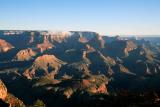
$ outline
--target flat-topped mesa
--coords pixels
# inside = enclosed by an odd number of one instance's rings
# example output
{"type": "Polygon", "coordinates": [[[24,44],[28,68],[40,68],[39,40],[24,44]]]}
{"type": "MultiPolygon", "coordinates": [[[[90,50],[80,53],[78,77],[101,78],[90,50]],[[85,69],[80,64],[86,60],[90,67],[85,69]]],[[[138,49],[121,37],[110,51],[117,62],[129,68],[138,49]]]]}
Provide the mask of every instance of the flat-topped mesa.
{"type": "Polygon", "coordinates": [[[55,42],[53,41],[60,43],[66,40],[71,34],[71,32],[49,32],[49,40],[50,38],[51,42],[55,42]]]}
{"type": "Polygon", "coordinates": [[[2,39],[0,39],[0,52],[6,52],[12,49],[13,48],[15,47],[13,46],[9,43],[6,41],[2,39]]]}
{"type": "Polygon", "coordinates": [[[18,61],[26,61],[31,60],[35,55],[36,57],[36,52],[34,52],[31,48],[27,48],[29,49],[22,50],[17,53],[15,59],[18,61]]]}

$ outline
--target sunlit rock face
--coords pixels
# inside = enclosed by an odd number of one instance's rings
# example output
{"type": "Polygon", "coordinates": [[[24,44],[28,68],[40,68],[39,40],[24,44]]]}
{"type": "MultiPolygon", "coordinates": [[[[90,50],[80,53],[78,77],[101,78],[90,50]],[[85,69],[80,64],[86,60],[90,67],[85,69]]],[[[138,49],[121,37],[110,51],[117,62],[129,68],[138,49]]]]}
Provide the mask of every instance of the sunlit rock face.
{"type": "Polygon", "coordinates": [[[105,42],[100,34],[99,36],[98,34],[98,41],[100,42],[100,46],[101,48],[105,48],[105,42]]]}
{"type": "Polygon", "coordinates": [[[15,47],[13,46],[9,43],[6,41],[2,39],[0,39],[0,52],[6,52],[13,48],[15,47]]]}
{"type": "Polygon", "coordinates": [[[84,38],[86,37],[81,34],[83,33],[79,33],[80,36],[78,41],[82,43],[87,43],[88,42],[87,38],[84,38]]]}
{"type": "Polygon", "coordinates": [[[16,97],[11,94],[7,92],[7,89],[4,83],[0,80],[0,99],[2,99],[2,101],[3,101],[9,105],[9,107],[25,107],[24,103],[16,97]]]}
{"type": "Polygon", "coordinates": [[[26,61],[31,60],[35,55],[36,57],[36,52],[34,51],[30,48],[24,50],[22,50],[17,53],[15,59],[18,61],[26,61]]]}
{"type": "Polygon", "coordinates": [[[58,32],[50,31],[49,34],[49,38],[51,41],[52,42],[56,42],[60,43],[65,41],[66,39],[72,35],[72,33],[70,32],[58,32]]]}
{"type": "Polygon", "coordinates": [[[126,43],[126,47],[124,51],[125,52],[125,56],[128,56],[129,52],[137,48],[136,44],[132,41],[127,41],[126,43]]]}
{"type": "Polygon", "coordinates": [[[100,76],[91,76],[86,78],[82,80],[82,89],[88,90],[86,91],[91,94],[95,94],[99,93],[108,94],[107,87],[108,83],[108,79],[104,76],[102,75],[98,75],[100,76]]]}
{"type": "Polygon", "coordinates": [[[99,50],[98,52],[100,56],[107,65],[114,66],[116,63],[116,61],[112,58],[108,56],[104,56],[99,50]]]}
{"type": "Polygon", "coordinates": [[[45,50],[52,49],[54,47],[52,43],[50,43],[50,40],[49,42],[47,34],[43,34],[43,43],[39,44],[37,44],[37,48],[41,51],[39,52],[44,52],[45,50]]]}
{"type": "Polygon", "coordinates": [[[0,99],[5,100],[7,96],[7,89],[3,82],[0,80],[0,99]]]}
{"type": "Polygon", "coordinates": [[[66,96],[67,99],[72,97],[73,94],[79,92],[77,93],[81,93],[81,94],[85,92],[91,95],[95,95],[100,94],[108,95],[107,87],[108,83],[108,78],[107,78],[103,75],[89,75],[91,76],[86,76],[82,79],[71,79],[64,81],[63,80],[60,84],[59,90],[61,94],[61,91],[63,95],[66,96]],[[67,88],[60,88],[64,86],[67,88]]]}
{"type": "Polygon", "coordinates": [[[46,55],[48,54],[41,56],[37,57],[35,61],[34,60],[34,65],[33,66],[37,68],[45,70],[48,69],[49,65],[51,67],[59,67],[63,64],[64,64],[66,63],[57,58],[53,55],[46,55]]]}
{"type": "Polygon", "coordinates": [[[54,79],[54,76],[58,71],[61,67],[61,66],[66,64],[66,62],[64,62],[61,60],[57,58],[53,55],[46,55],[48,54],[37,57],[33,63],[33,65],[29,68],[25,70],[24,74],[26,77],[31,79],[33,77],[41,75],[42,76],[48,75],[53,77],[54,79]],[[43,71],[40,73],[38,72],[43,71]]]}

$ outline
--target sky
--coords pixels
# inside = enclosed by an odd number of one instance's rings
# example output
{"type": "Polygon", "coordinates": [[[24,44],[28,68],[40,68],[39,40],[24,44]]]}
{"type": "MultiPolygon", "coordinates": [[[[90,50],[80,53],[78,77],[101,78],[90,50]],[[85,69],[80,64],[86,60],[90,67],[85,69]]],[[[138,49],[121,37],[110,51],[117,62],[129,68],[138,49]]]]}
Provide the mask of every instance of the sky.
{"type": "Polygon", "coordinates": [[[93,31],[108,35],[160,35],[160,0],[0,0],[0,30],[42,30],[65,31],[93,31]]]}

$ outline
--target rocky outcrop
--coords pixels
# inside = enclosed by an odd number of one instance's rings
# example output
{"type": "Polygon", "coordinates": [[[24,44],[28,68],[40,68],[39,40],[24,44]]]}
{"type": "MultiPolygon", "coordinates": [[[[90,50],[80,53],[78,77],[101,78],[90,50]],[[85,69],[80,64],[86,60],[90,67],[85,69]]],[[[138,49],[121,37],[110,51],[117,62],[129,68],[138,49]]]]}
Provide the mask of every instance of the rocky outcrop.
{"type": "Polygon", "coordinates": [[[111,68],[112,67],[108,66],[107,75],[107,76],[111,77],[109,76],[113,76],[114,72],[111,68]]]}
{"type": "Polygon", "coordinates": [[[89,59],[87,57],[87,53],[88,52],[84,51],[83,52],[82,58],[85,60],[89,59]]]}
{"type": "Polygon", "coordinates": [[[52,77],[53,79],[54,77],[54,75],[58,72],[61,67],[61,66],[66,64],[66,62],[64,62],[57,58],[53,55],[44,55],[37,57],[34,62],[32,66],[30,68],[26,69],[26,71],[24,73],[25,76],[30,79],[33,77],[37,76],[40,77],[38,76],[43,76],[47,75],[52,77]]]}
{"type": "Polygon", "coordinates": [[[3,82],[0,80],[0,99],[5,100],[7,96],[7,89],[3,82]]]}
{"type": "Polygon", "coordinates": [[[131,72],[125,67],[121,64],[119,64],[119,66],[120,72],[132,75],[137,75],[131,72]]]}
{"type": "Polygon", "coordinates": [[[138,47],[136,45],[133,41],[129,40],[117,40],[110,43],[112,44],[109,44],[108,49],[108,50],[110,53],[111,54],[114,56],[119,57],[127,57],[128,56],[130,51],[132,51],[138,47]]]}
{"type": "Polygon", "coordinates": [[[66,80],[62,81],[59,85],[57,83],[57,87],[58,85],[59,87],[57,91],[59,93],[63,92],[62,93],[65,97],[66,95],[67,100],[69,97],[70,99],[72,95],[76,92],[80,93],[78,92],[82,93],[81,94],[85,92],[86,92],[91,95],[98,94],[106,94],[106,95],[108,94],[107,87],[108,83],[108,79],[103,75],[89,75],[91,76],[87,76],[82,79],[74,79],[66,80]],[[68,88],[63,88],[63,87],[67,87],[68,88]]]}
{"type": "Polygon", "coordinates": [[[9,105],[9,107],[25,107],[24,103],[20,100],[11,94],[7,92],[7,89],[3,82],[0,80],[0,99],[2,99],[2,101],[3,101],[9,105]]]}
{"type": "Polygon", "coordinates": [[[89,41],[81,34],[83,33],[79,33],[80,36],[78,41],[82,43],[87,43],[89,41]]]}
{"type": "Polygon", "coordinates": [[[96,50],[88,44],[86,44],[86,52],[89,53],[97,51],[96,50]]]}
{"type": "Polygon", "coordinates": [[[24,103],[16,97],[13,95],[8,93],[8,95],[5,101],[7,102],[5,103],[9,103],[10,107],[25,107],[24,103]]]}
{"type": "Polygon", "coordinates": [[[61,78],[63,80],[67,80],[72,79],[73,76],[70,76],[65,73],[61,78]]]}
{"type": "Polygon", "coordinates": [[[73,93],[74,93],[72,88],[69,87],[65,89],[63,93],[64,95],[64,97],[65,95],[67,99],[70,98],[73,93]]]}
{"type": "Polygon", "coordinates": [[[40,69],[47,70],[49,66],[50,67],[57,68],[61,67],[62,64],[67,64],[53,55],[46,55],[48,54],[40,56],[35,59],[33,67],[40,69]]]}
{"type": "Polygon", "coordinates": [[[100,42],[100,46],[101,48],[105,48],[105,42],[100,34],[99,36],[98,34],[98,41],[100,42]]]}
{"type": "Polygon", "coordinates": [[[36,57],[36,52],[34,52],[31,48],[27,48],[29,49],[22,50],[17,53],[15,59],[18,61],[26,61],[31,60],[35,55],[36,57]]]}
{"type": "Polygon", "coordinates": [[[91,63],[91,62],[87,57],[87,52],[85,51],[83,51],[82,58],[82,60],[78,62],[75,62],[69,65],[71,67],[81,72],[82,74],[89,75],[90,69],[89,71],[89,66],[91,63]]]}
{"type": "MultiPolygon", "coordinates": [[[[78,61],[80,62],[75,62],[75,63],[68,65],[71,67],[77,70],[81,73],[87,75],[89,75],[90,72],[89,67],[89,63],[84,61],[78,61]]],[[[77,72],[74,73],[77,74],[77,72]]]]}
{"type": "Polygon", "coordinates": [[[154,62],[154,59],[155,55],[152,51],[152,50],[143,45],[138,47],[139,55],[143,56],[144,58],[145,56],[146,61],[150,63],[154,62]]]}
{"type": "Polygon", "coordinates": [[[96,76],[91,76],[86,78],[82,80],[82,89],[88,90],[86,91],[91,94],[95,94],[99,93],[108,94],[107,87],[106,87],[108,84],[108,79],[103,75],[100,75],[96,76]]]}
{"type": "Polygon", "coordinates": [[[52,43],[49,42],[48,37],[45,33],[43,36],[43,43],[39,44],[37,44],[37,48],[41,51],[39,52],[44,52],[45,50],[52,49],[54,47],[52,43]]]}
{"type": "Polygon", "coordinates": [[[2,39],[0,39],[0,52],[6,52],[12,49],[13,48],[15,47],[13,46],[9,43],[6,41],[2,39]]]}
{"type": "Polygon", "coordinates": [[[101,49],[105,48],[105,42],[102,37],[102,36],[98,34],[88,42],[88,44],[97,49],[101,49]]]}
{"type": "Polygon", "coordinates": [[[108,56],[104,56],[99,50],[98,52],[100,56],[106,64],[110,66],[114,66],[116,63],[114,59],[108,56]]]}
{"type": "Polygon", "coordinates": [[[125,55],[126,56],[128,56],[130,51],[131,51],[137,48],[136,44],[132,41],[127,41],[126,44],[126,48],[124,49],[125,55]]]}
{"type": "Polygon", "coordinates": [[[35,34],[34,32],[31,32],[31,37],[29,41],[30,44],[34,42],[34,38],[35,34]]]}

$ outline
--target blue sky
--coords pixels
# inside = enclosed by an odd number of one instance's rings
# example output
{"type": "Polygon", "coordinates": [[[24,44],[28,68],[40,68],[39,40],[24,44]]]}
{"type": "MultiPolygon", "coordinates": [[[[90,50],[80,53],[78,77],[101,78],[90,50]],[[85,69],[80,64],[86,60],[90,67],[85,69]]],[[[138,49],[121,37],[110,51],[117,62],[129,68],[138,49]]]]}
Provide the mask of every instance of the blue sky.
{"type": "Polygon", "coordinates": [[[0,0],[0,30],[7,29],[13,29],[13,30],[17,29],[21,30],[22,29],[29,30],[27,29],[36,30],[57,30],[68,31],[72,30],[89,31],[93,31],[98,32],[103,34],[112,35],[118,34],[123,35],[129,35],[133,34],[134,35],[160,35],[160,0],[0,0]]]}

